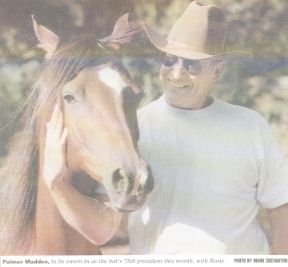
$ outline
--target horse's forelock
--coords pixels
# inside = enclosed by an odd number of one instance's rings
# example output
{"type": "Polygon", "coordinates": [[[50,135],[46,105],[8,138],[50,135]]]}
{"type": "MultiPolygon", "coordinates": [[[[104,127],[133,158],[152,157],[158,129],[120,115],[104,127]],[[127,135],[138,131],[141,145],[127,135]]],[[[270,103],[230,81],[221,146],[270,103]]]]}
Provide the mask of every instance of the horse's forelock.
{"type": "Polygon", "coordinates": [[[93,37],[89,37],[78,39],[74,41],[59,48],[51,58],[51,59],[46,62],[45,67],[44,74],[42,78],[43,82],[54,89],[56,89],[62,86],[68,81],[75,77],[83,68],[87,67],[94,66],[105,63],[111,60],[113,53],[109,48],[102,45],[100,41],[93,37]]]}
{"type": "Polygon", "coordinates": [[[38,80],[35,84],[34,89],[31,94],[35,96],[38,99],[33,98],[34,104],[34,114],[42,114],[41,110],[51,110],[52,108],[58,100],[61,94],[61,89],[67,81],[72,79],[87,65],[87,61],[90,55],[92,56],[91,48],[90,48],[84,43],[75,42],[61,47],[49,60],[43,62],[42,67],[43,71],[38,80]]]}

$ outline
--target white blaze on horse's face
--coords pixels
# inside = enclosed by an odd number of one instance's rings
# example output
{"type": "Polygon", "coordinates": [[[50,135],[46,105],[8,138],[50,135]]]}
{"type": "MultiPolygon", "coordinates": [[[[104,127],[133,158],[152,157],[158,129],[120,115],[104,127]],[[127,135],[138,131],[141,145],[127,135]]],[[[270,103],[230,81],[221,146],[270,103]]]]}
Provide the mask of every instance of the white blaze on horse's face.
{"type": "Polygon", "coordinates": [[[126,72],[117,65],[107,64],[94,67],[86,68],[79,72],[74,79],[70,81],[63,87],[62,96],[64,104],[65,124],[69,132],[67,143],[67,163],[69,168],[76,172],[85,172],[98,182],[103,184],[113,205],[119,209],[128,210],[134,210],[144,203],[147,193],[151,191],[153,186],[153,181],[149,169],[138,153],[136,146],[137,142],[133,136],[133,131],[137,127],[136,111],[139,98],[137,89],[126,72]]]}
{"type": "Polygon", "coordinates": [[[99,79],[104,82],[107,86],[113,89],[119,94],[120,94],[123,89],[124,88],[128,86],[129,86],[123,79],[117,71],[109,66],[108,66],[104,68],[100,70],[99,69],[98,76],[99,74],[99,79]]]}

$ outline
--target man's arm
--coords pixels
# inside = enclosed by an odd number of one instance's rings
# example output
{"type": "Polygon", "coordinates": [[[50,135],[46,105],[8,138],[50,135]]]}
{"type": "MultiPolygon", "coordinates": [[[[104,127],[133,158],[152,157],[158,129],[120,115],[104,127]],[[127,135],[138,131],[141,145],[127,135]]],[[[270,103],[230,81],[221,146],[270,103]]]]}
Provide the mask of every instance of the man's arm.
{"type": "Polygon", "coordinates": [[[59,211],[66,222],[85,237],[87,240],[96,245],[103,245],[112,238],[119,228],[123,215],[98,200],[88,197],[79,193],[69,182],[64,179],[54,184],[49,190],[56,204],[59,211]]]}
{"type": "Polygon", "coordinates": [[[271,253],[273,254],[277,254],[288,255],[288,203],[279,207],[271,209],[267,209],[268,220],[269,220],[271,227],[271,253]]]}

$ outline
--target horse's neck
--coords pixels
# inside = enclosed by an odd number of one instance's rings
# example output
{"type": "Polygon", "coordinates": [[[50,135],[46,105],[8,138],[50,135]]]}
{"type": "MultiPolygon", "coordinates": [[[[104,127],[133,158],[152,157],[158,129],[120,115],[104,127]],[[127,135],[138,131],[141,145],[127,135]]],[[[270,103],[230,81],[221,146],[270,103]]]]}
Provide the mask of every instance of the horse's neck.
{"type": "Polygon", "coordinates": [[[88,241],[81,235],[67,224],[62,217],[43,180],[40,176],[38,182],[38,186],[37,203],[35,227],[36,235],[35,249],[34,253],[40,255],[57,255],[74,254],[78,255],[91,254],[99,254],[99,248],[88,241]]]}

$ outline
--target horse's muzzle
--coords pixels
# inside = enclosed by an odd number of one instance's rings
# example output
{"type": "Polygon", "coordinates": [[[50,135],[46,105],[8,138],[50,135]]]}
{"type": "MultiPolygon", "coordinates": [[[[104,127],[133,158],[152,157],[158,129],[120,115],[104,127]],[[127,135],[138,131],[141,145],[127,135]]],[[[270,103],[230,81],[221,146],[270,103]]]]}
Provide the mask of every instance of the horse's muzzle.
{"type": "Polygon", "coordinates": [[[113,206],[119,211],[131,212],[142,207],[146,200],[147,196],[153,189],[154,184],[154,180],[150,169],[146,167],[144,171],[139,171],[136,175],[128,174],[122,169],[118,169],[113,172],[112,177],[112,181],[113,191],[110,197],[113,206]]]}

